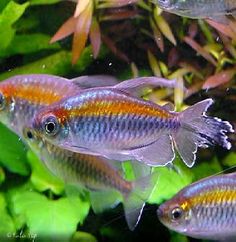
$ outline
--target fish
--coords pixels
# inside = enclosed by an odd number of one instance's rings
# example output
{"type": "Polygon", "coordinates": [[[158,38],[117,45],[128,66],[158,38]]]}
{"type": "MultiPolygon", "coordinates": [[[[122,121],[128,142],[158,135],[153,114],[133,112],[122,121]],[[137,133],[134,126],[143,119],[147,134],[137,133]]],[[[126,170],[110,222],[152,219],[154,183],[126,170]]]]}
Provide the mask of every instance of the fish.
{"type": "Polygon", "coordinates": [[[45,106],[58,101],[62,98],[76,93],[80,90],[92,87],[114,85],[118,83],[117,79],[111,76],[105,75],[82,76],[71,79],[69,79],[53,75],[41,74],[30,74],[28,75],[17,75],[0,82],[0,121],[10,129],[20,136],[22,136],[21,130],[24,123],[33,116],[38,106],[45,106]]]}
{"type": "Polygon", "coordinates": [[[123,203],[125,214],[125,216],[129,229],[133,231],[140,219],[145,203],[158,183],[158,173],[149,174],[150,171],[141,166],[139,169],[146,169],[140,173],[141,174],[145,172],[146,176],[140,177],[134,181],[129,181],[124,179],[121,174],[120,169],[118,171],[116,162],[109,161],[101,157],[77,153],[62,149],[46,141],[35,133],[31,128],[25,127],[23,131],[24,135],[24,138],[33,151],[40,157],[52,173],[63,180],[66,184],[77,185],[90,191],[90,196],[95,214],[99,209],[97,211],[96,204],[98,201],[96,195],[104,193],[107,198],[107,191],[118,191],[123,197],[123,203]]]}
{"type": "Polygon", "coordinates": [[[182,234],[195,238],[200,239],[223,241],[235,241],[236,237],[236,173],[234,173],[215,175],[198,181],[184,188],[175,195],[174,197],[160,205],[157,211],[157,216],[162,223],[170,229],[182,234]]]}
{"type": "Polygon", "coordinates": [[[236,2],[233,0],[158,0],[156,1],[155,1],[161,9],[168,12],[185,17],[196,19],[209,18],[215,20],[219,22],[227,22],[227,18],[224,16],[231,15],[235,16],[236,14],[236,2]]]}
{"type": "MultiPolygon", "coordinates": [[[[132,231],[136,226],[140,218],[144,205],[156,184],[156,174],[150,175],[145,167],[140,167],[140,179],[132,182],[125,180],[118,171],[114,162],[105,159],[101,157],[76,153],[62,149],[44,141],[40,136],[36,136],[33,131],[30,131],[28,124],[30,121],[39,110],[67,96],[72,95],[80,90],[96,86],[107,86],[116,84],[117,80],[112,77],[100,75],[98,76],[83,76],[70,80],[61,77],[49,75],[18,75],[10,78],[0,83],[0,121],[10,129],[21,137],[22,141],[28,145],[41,159],[46,167],[55,175],[59,177],[67,183],[79,185],[89,190],[91,195],[92,200],[97,191],[116,190],[120,192],[123,196],[123,202],[125,210],[125,216],[129,227],[132,231]],[[141,178],[144,173],[145,177],[141,178]]],[[[164,79],[144,77],[125,81],[130,82],[129,89],[138,92],[141,87],[145,87],[149,84],[155,86],[174,85],[170,82],[166,83],[164,79]]],[[[97,201],[92,203],[96,205],[97,201]]],[[[97,207],[93,207],[95,211],[97,207]]]]}
{"type": "MultiPolygon", "coordinates": [[[[0,83],[0,122],[1,122],[20,136],[22,136],[22,125],[35,115],[35,109],[39,106],[43,107],[58,101],[63,98],[76,94],[80,89],[88,89],[92,87],[108,86],[112,86],[118,83],[117,79],[108,75],[102,75],[82,76],[71,79],[69,79],[53,75],[39,74],[32,74],[28,75],[20,75],[14,76],[1,82],[0,83]]],[[[128,88],[139,95],[141,91],[144,87],[174,87],[175,82],[168,81],[162,78],[150,77],[143,77],[126,80],[126,82],[132,84],[128,88]]]]}
{"type": "Polygon", "coordinates": [[[147,100],[142,99],[134,94],[127,86],[127,82],[121,83],[114,86],[93,88],[80,91],[76,95],[65,98],[60,101],[40,110],[32,120],[32,127],[43,137],[50,142],[62,148],[81,153],[103,156],[109,159],[113,159],[121,161],[128,160],[136,160],[151,166],[164,166],[172,163],[175,157],[175,149],[177,150],[183,161],[188,167],[192,167],[194,164],[198,147],[206,148],[211,145],[220,145],[227,149],[231,149],[231,144],[228,140],[227,133],[233,131],[231,124],[218,118],[207,116],[205,113],[209,107],[213,104],[213,100],[209,98],[199,102],[181,112],[175,112],[169,104],[162,106],[147,100]]]}

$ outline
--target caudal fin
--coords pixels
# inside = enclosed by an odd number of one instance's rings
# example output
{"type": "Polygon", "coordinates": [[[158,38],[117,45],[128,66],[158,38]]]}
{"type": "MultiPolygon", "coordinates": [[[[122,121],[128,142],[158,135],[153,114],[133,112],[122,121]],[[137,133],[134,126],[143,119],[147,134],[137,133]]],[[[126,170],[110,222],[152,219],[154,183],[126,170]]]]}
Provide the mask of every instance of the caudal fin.
{"type": "Polygon", "coordinates": [[[180,127],[177,132],[173,134],[173,138],[176,148],[184,162],[189,167],[193,166],[196,158],[196,154],[198,147],[207,147],[210,145],[219,145],[227,149],[231,149],[231,143],[227,139],[226,133],[234,131],[230,123],[226,121],[222,121],[221,119],[213,117],[208,117],[205,113],[211,104],[212,106],[213,100],[211,99],[206,99],[190,107],[184,111],[179,115],[180,121],[180,127]]]}
{"type": "Polygon", "coordinates": [[[123,194],[124,198],[123,204],[125,213],[125,217],[129,228],[132,232],[134,230],[137,225],[139,221],[146,201],[147,201],[157,184],[158,176],[156,172],[148,176],[142,178],[138,180],[133,183],[133,188],[131,192],[127,194],[123,194]]]}

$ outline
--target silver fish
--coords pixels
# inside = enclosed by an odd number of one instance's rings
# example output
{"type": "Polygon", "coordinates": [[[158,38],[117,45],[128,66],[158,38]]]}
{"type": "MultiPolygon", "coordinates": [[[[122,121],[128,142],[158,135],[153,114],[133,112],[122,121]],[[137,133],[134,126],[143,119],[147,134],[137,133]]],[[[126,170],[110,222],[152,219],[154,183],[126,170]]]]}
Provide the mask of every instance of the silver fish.
{"type": "MultiPolygon", "coordinates": [[[[133,230],[140,218],[144,204],[158,180],[154,179],[157,175],[148,175],[138,181],[132,182],[125,180],[111,164],[112,162],[100,157],[96,156],[75,153],[61,149],[44,141],[41,137],[36,135],[25,127],[38,111],[40,109],[60,100],[61,99],[74,94],[82,89],[97,86],[104,86],[113,85],[117,82],[114,78],[107,76],[83,76],[70,80],[56,76],[48,75],[20,75],[8,79],[0,83],[0,121],[22,138],[42,160],[46,166],[51,172],[65,181],[66,183],[79,185],[88,189],[93,198],[93,190],[100,191],[115,190],[119,192],[123,195],[123,201],[126,219],[130,229],[133,230]]],[[[130,89],[138,91],[140,86],[147,86],[148,81],[150,85],[158,86],[173,85],[173,82],[166,81],[158,78],[138,78],[131,81],[130,89]]]]}
{"type": "Polygon", "coordinates": [[[157,212],[157,214],[161,222],[170,229],[188,236],[200,239],[204,239],[228,241],[236,241],[236,173],[208,177],[192,184],[184,188],[171,199],[160,206],[157,212]]]}
{"type": "Polygon", "coordinates": [[[231,143],[228,141],[226,132],[233,132],[233,128],[229,122],[221,120],[217,118],[207,116],[205,113],[214,101],[210,98],[197,103],[182,112],[176,112],[169,110],[169,106],[160,106],[149,101],[146,101],[126,92],[126,83],[121,83],[113,87],[93,88],[79,92],[75,95],[64,99],[39,111],[35,116],[33,120],[32,127],[50,142],[57,146],[77,152],[103,156],[109,159],[122,160],[133,159],[152,166],[163,166],[172,162],[175,156],[174,147],[176,149],[187,166],[192,167],[194,164],[198,147],[205,147],[218,144],[227,149],[231,149],[231,143]]]}
{"type": "Polygon", "coordinates": [[[157,0],[157,3],[159,7],[166,11],[182,16],[192,18],[212,18],[216,20],[222,20],[227,19],[223,17],[226,15],[234,15],[236,12],[236,1],[232,0],[157,0]]]}

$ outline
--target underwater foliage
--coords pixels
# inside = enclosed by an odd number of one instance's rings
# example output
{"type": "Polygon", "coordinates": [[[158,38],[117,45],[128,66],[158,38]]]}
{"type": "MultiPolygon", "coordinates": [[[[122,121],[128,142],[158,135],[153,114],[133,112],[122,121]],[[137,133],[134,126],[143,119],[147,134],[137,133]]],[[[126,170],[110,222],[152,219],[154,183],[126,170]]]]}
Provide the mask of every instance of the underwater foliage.
{"type": "MultiPolygon", "coordinates": [[[[42,0],[0,0],[0,80],[19,74],[43,73],[71,77],[94,74],[110,74],[124,80],[132,77],[155,75],[177,80],[178,84],[174,90],[165,89],[145,90],[144,97],[160,104],[170,101],[174,102],[177,110],[182,110],[196,102],[208,97],[215,99],[215,103],[210,111],[211,114],[230,121],[236,127],[236,88],[235,84],[236,64],[236,22],[231,20],[227,26],[210,20],[191,20],[163,12],[152,1],[140,0],[86,0],[80,1],[42,0]]],[[[63,181],[51,174],[33,152],[29,150],[21,140],[4,126],[0,124],[0,240],[10,240],[25,239],[29,241],[61,239],[65,241],[137,241],[142,237],[150,241],[191,241],[191,239],[167,230],[158,222],[156,214],[157,206],[174,195],[181,189],[192,182],[204,177],[218,173],[225,169],[236,165],[236,138],[234,134],[230,137],[233,145],[231,151],[227,153],[218,147],[199,152],[196,164],[193,168],[186,168],[178,156],[174,162],[174,170],[167,167],[153,168],[160,176],[157,187],[149,199],[147,207],[140,224],[134,232],[129,232],[125,223],[122,206],[112,207],[114,201],[121,197],[100,198],[101,210],[109,204],[111,208],[98,215],[92,212],[90,199],[86,191],[66,185],[63,181]]],[[[132,178],[132,169],[127,161],[123,166],[126,177],[132,178]]]]}

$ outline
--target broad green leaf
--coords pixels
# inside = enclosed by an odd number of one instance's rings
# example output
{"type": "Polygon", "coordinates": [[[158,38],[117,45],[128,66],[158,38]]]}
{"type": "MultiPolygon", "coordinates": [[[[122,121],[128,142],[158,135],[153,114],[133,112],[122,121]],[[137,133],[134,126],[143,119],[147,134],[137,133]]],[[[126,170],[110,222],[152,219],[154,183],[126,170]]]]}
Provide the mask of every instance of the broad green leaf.
{"type": "Polygon", "coordinates": [[[179,158],[176,158],[173,163],[174,165],[174,169],[170,169],[166,167],[154,168],[154,171],[159,173],[159,178],[158,183],[151,196],[148,200],[148,203],[157,204],[159,204],[166,200],[170,198],[174,195],[180,190],[187,185],[191,183],[194,177],[194,175],[189,168],[188,169],[179,158]]]}
{"type": "Polygon", "coordinates": [[[27,157],[32,170],[32,173],[30,179],[35,188],[36,189],[41,192],[44,191],[49,190],[53,191],[53,193],[57,194],[61,194],[64,190],[64,184],[60,179],[56,177],[50,172],[39,158],[31,151],[27,152],[27,157]]]}
{"type": "Polygon", "coordinates": [[[208,161],[204,161],[192,168],[192,170],[194,174],[194,180],[198,180],[206,177],[220,173],[222,170],[222,168],[217,158],[215,157],[208,161]]]}
{"type": "Polygon", "coordinates": [[[1,40],[0,45],[0,49],[1,53],[3,51],[9,46],[11,42],[14,37],[15,33],[15,31],[11,26],[7,25],[1,25],[0,23],[0,34],[1,40]]]}
{"type": "MultiPolygon", "coordinates": [[[[85,48],[78,62],[72,67],[71,62],[71,53],[66,51],[61,51],[54,54],[38,60],[34,62],[14,69],[0,74],[0,80],[3,80],[15,75],[26,74],[30,74],[34,73],[41,74],[49,74],[63,76],[69,73],[70,72],[75,71],[78,73],[85,71],[87,67],[91,64],[93,60],[92,56],[92,52],[90,47],[86,47],[88,48],[85,48]]],[[[102,58],[101,59],[105,57],[107,53],[107,49],[102,47],[100,53],[99,58],[102,58]]]]}
{"type": "Polygon", "coordinates": [[[171,230],[171,237],[170,242],[188,242],[189,241],[187,237],[183,235],[179,234],[175,232],[172,232],[171,230]]]}
{"type": "Polygon", "coordinates": [[[16,214],[24,214],[26,219],[26,223],[29,229],[30,233],[38,234],[37,235],[38,240],[46,239],[47,241],[59,239],[63,241],[68,241],[72,236],[75,232],[78,224],[83,222],[88,213],[89,209],[89,202],[83,201],[77,197],[73,202],[66,198],[61,198],[57,200],[50,200],[43,195],[33,191],[31,192],[24,192],[15,194],[12,198],[13,206],[13,212],[16,214]]]}
{"type": "Polygon", "coordinates": [[[5,240],[16,231],[15,225],[13,221],[11,216],[9,214],[7,210],[5,198],[3,193],[0,193],[0,212],[1,216],[0,223],[0,240],[3,241],[5,241],[1,239],[5,239],[5,240]]]}
{"type": "Polygon", "coordinates": [[[92,235],[88,233],[79,231],[74,234],[72,239],[71,242],[97,242],[97,239],[92,235]]]}
{"type": "Polygon", "coordinates": [[[223,163],[225,165],[231,167],[235,167],[236,163],[236,152],[231,152],[224,158],[223,163]]]}
{"type": "Polygon", "coordinates": [[[17,35],[13,38],[10,46],[4,51],[0,52],[0,57],[11,56],[11,55],[20,54],[27,54],[35,52],[42,50],[51,49],[59,49],[60,45],[57,43],[53,44],[49,44],[50,40],[50,37],[46,35],[42,34],[28,34],[26,35],[17,35]]]}
{"type": "Polygon", "coordinates": [[[15,197],[26,192],[30,192],[34,191],[33,185],[29,182],[26,182],[20,185],[17,184],[17,182],[19,181],[15,180],[12,185],[11,188],[8,189],[5,194],[6,194],[6,200],[8,205],[8,209],[10,212],[13,218],[15,226],[18,231],[22,229],[25,225],[26,223],[26,219],[25,214],[21,213],[16,214],[14,211],[15,201],[15,197]]]}
{"type": "Polygon", "coordinates": [[[18,4],[13,1],[10,1],[3,10],[1,14],[0,15],[0,35],[1,39],[0,44],[0,51],[4,51],[10,44],[15,34],[15,30],[12,26],[22,15],[29,4],[27,3],[20,5],[22,4],[18,4]]]}
{"type": "Polygon", "coordinates": [[[13,133],[3,125],[1,123],[0,125],[0,163],[10,171],[22,175],[28,175],[29,173],[29,168],[27,162],[26,153],[26,149],[24,145],[20,140],[18,136],[13,133]]]}
{"type": "Polygon", "coordinates": [[[19,67],[16,68],[10,71],[5,72],[1,74],[0,75],[0,80],[3,80],[15,75],[26,74],[30,74],[34,73],[41,74],[47,74],[62,75],[60,76],[66,75],[70,70],[71,72],[71,62],[70,64],[71,55],[69,52],[65,51],[61,51],[59,52],[54,54],[38,60],[32,63],[19,67]]]}
{"type": "Polygon", "coordinates": [[[19,4],[13,1],[10,1],[7,5],[3,10],[0,16],[0,26],[8,25],[12,25],[13,24],[22,16],[26,9],[29,5],[29,3],[27,2],[23,4],[19,4]]]}
{"type": "Polygon", "coordinates": [[[30,4],[33,5],[39,5],[50,4],[54,4],[60,2],[62,2],[62,0],[29,0],[30,4]]]}

